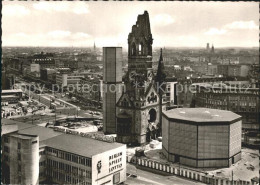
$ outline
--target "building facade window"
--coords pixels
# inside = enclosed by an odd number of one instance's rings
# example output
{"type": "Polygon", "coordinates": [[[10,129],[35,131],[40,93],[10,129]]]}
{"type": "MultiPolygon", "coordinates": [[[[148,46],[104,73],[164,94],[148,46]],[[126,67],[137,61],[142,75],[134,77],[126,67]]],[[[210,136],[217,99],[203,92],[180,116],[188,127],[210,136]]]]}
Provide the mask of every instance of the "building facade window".
{"type": "Polygon", "coordinates": [[[4,155],[4,161],[8,162],[9,160],[9,159],[8,155],[4,155]]]}
{"type": "Polygon", "coordinates": [[[18,179],[18,183],[21,183],[22,179],[21,181],[21,176],[19,174],[18,179]]]}
{"type": "Polygon", "coordinates": [[[45,161],[41,161],[43,162],[40,162],[40,166],[45,166],[45,161]]]}
{"type": "Polygon", "coordinates": [[[18,147],[17,147],[20,151],[21,148],[21,144],[22,143],[18,142],[18,147]]]}
{"type": "Polygon", "coordinates": [[[9,147],[5,146],[4,147],[4,152],[9,153],[9,147]]]}
{"type": "Polygon", "coordinates": [[[6,135],[4,138],[4,142],[7,143],[9,143],[9,139],[6,135]]]}
{"type": "Polygon", "coordinates": [[[22,165],[18,164],[18,172],[21,172],[21,166],[22,165]]]}
{"type": "Polygon", "coordinates": [[[21,161],[21,153],[18,153],[18,161],[21,161]]]}

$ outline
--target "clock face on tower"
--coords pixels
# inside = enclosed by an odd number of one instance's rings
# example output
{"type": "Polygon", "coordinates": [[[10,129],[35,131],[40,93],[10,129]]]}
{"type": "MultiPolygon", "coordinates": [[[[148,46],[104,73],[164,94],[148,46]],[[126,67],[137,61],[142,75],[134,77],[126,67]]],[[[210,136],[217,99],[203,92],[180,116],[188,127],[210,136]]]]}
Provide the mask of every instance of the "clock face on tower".
{"type": "Polygon", "coordinates": [[[152,72],[150,70],[147,74],[147,78],[150,83],[152,80],[152,72]]]}
{"type": "Polygon", "coordinates": [[[130,72],[129,76],[129,80],[132,81],[136,80],[135,79],[136,73],[137,72],[133,71],[131,72],[130,72]]]}

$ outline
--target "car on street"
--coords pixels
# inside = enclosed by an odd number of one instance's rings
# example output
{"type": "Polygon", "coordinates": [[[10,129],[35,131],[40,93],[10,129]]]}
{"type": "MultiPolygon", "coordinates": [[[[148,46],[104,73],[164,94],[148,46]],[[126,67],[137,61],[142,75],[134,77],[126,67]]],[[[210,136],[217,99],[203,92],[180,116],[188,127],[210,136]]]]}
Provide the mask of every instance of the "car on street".
{"type": "Polygon", "coordinates": [[[137,175],[128,173],[126,173],[127,177],[137,178],[137,175]]]}

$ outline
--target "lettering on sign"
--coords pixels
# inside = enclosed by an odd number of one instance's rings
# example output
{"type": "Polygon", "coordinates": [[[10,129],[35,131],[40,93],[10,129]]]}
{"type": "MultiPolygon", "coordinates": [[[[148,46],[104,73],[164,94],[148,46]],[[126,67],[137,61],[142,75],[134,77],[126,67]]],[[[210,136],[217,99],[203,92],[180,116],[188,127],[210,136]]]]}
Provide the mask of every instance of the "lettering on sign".
{"type": "Polygon", "coordinates": [[[109,173],[110,173],[122,167],[122,152],[118,152],[120,153],[114,154],[109,156],[109,173]]]}

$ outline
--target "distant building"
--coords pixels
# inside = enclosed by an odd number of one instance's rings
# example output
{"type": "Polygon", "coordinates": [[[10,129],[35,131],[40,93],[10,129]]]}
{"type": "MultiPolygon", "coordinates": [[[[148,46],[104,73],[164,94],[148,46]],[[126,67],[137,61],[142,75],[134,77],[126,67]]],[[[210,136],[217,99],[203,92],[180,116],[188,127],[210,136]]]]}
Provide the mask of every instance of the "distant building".
{"type": "Polygon", "coordinates": [[[2,146],[2,152],[1,163],[2,171],[1,181],[5,184],[30,184],[34,185],[39,184],[80,184],[89,185],[112,184],[120,184],[126,180],[126,146],[118,143],[110,143],[75,135],[67,134],[61,132],[53,131],[52,129],[29,124],[11,121],[12,120],[0,120],[4,130],[1,142],[2,146]]]}
{"type": "Polygon", "coordinates": [[[209,65],[208,64],[207,75],[213,75],[214,76],[218,74],[217,67],[217,65],[211,65],[213,64],[209,65]]]}
{"type": "Polygon", "coordinates": [[[225,77],[247,77],[249,72],[249,66],[247,65],[236,65],[232,64],[222,65],[222,64],[217,66],[217,71],[218,75],[223,75],[225,77]]]}
{"type": "Polygon", "coordinates": [[[189,66],[183,66],[183,70],[186,71],[192,71],[192,68],[189,66]]]}
{"type": "Polygon", "coordinates": [[[206,46],[206,51],[209,52],[210,50],[210,46],[208,42],[206,46]]]}
{"type": "Polygon", "coordinates": [[[40,71],[40,65],[38,64],[34,64],[34,63],[30,65],[31,69],[30,72],[35,72],[39,73],[40,71]]]}
{"type": "Polygon", "coordinates": [[[229,69],[228,71],[228,65],[218,65],[217,68],[218,74],[223,76],[226,77],[227,77],[229,73],[228,74],[229,69]]]}
{"type": "Polygon", "coordinates": [[[237,65],[228,65],[228,72],[227,76],[236,77],[240,76],[241,72],[241,66],[237,65]]]}
{"type": "Polygon", "coordinates": [[[251,65],[249,69],[248,76],[250,79],[250,81],[254,88],[258,88],[260,87],[259,82],[259,76],[260,66],[258,65],[251,65]]]}
{"type": "Polygon", "coordinates": [[[82,77],[83,79],[84,77],[85,76],[79,73],[73,73],[63,72],[59,72],[57,73],[56,74],[56,83],[62,87],[67,87],[65,86],[73,85],[73,86],[78,84],[79,85],[80,85],[82,77]]]}
{"type": "Polygon", "coordinates": [[[70,60],[59,60],[58,64],[55,66],[59,66],[59,68],[70,68],[72,70],[84,70],[85,62],[81,59],[72,59],[70,60]]]}
{"type": "Polygon", "coordinates": [[[207,74],[208,70],[208,64],[206,63],[199,63],[201,64],[196,64],[192,67],[193,71],[194,71],[201,74],[207,74]]]}
{"type": "Polygon", "coordinates": [[[10,58],[9,60],[5,61],[7,63],[8,67],[12,68],[14,70],[20,72],[22,72],[23,66],[23,64],[19,58],[10,58]]]}
{"type": "Polygon", "coordinates": [[[114,134],[115,134],[117,129],[116,126],[116,104],[118,101],[122,93],[121,84],[122,86],[122,48],[120,47],[104,47],[103,50],[103,85],[102,89],[103,91],[103,125],[103,129],[105,133],[114,134]]]}
{"type": "Polygon", "coordinates": [[[248,77],[249,76],[250,66],[248,65],[240,65],[240,76],[243,77],[248,77]]]}
{"type": "Polygon", "coordinates": [[[167,78],[165,79],[166,85],[166,90],[165,99],[167,103],[167,107],[176,106],[177,104],[177,79],[175,78],[167,78]]]}
{"type": "Polygon", "coordinates": [[[176,84],[177,90],[176,89],[177,93],[176,91],[177,97],[177,105],[180,107],[191,107],[191,106],[193,95],[194,92],[191,90],[189,90],[191,84],[185,81],[183,82],[179,82],[176,84]]]}
{"type": "Polygon", "coordinates": [[[22,95],[23,91],[20,89],[10,89],[8,90],[2,90],[1,95],[1,101],[4,102],[12,103],[16,103],[22,99],[22,95]]]}
{"type": "Polygon", "coordinates": [[[56,84],[61,85],[59,86],[66,87],[68,85],[67,82],[67,80],[68,74],[64,73],[58,73],[60,72],[56,73],[56,84]]]}
{"type": "Polygon", "coordinates": [[[1,76],[1,85],[3,90],[8,89],[10,89],[10,87],[8,87],[7,82],[8,84],[7,79],[6,70],[2,65],[1,76]]]}
{"type": "Polygon", "coordinates": [[[229,111],[204,108],[178,108],[163,112],[163,136],[162,143],[163,153],[169,161],[175,162],[192,167],[207,168],[228,167],[235,163],[241,159],[241,137],[242,133],[241,126],[241,116],[238,115],[229,111]]]}
{"type": "Polygon", "coordinates": [[[55,61],[52,55],[48,56],[50,55],[46,55],[42,53],[42,54],[37,55],[33,56],[32,63],[33,64],[39,64],[41,69],[48,68],[54,68],[55,66],[55,61]]]}
{"type": "Polygon", "coordinates": [[[181,66],[179,65],[174,65],[174,70],[179,71],[181,70],[181,66]]]}
{"type": "Polygon", "coordinates": [[[194,93],[195,107],[202,107],[226,110],[232,111],[242,116],[242,129],[259,129],[259,89],[255,88],[231,87],[230,86],[226,87],[210,87],[198,86],[195,95],[194,93]]]}
{"type": "Polygon", "coordinates": [[[40,76],[41,80],[48,81],[48,80],[53,81],[56,77],[56,70],[51,68],[44,68],[46,69],[41,69],[40,72],[40,76]]]}
{"type": "Polygon", "coordinates": [[[214,45],[212,43],[211,53],[212,53],[216,52],[214,50],[214,45]]]}
{"type": "Polygon", "coordinates": [[[2,70],[1,78],[2,76],[1,80],[2,84],[2,90],[6,90],[13,89],[13,87],[15,84],[15,75],[11,74],[8,74],[6,70],[4,70],[3,72],[2,70]]]}

